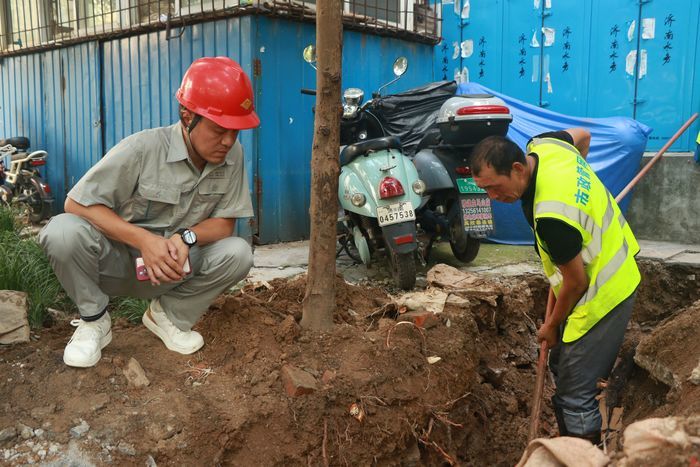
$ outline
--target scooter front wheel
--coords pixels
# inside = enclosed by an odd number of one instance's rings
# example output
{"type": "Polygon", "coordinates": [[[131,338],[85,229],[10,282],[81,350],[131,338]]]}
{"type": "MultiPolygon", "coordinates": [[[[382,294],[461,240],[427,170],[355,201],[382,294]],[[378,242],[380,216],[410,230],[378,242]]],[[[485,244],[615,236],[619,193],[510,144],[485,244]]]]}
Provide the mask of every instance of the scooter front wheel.
{"type": "Polygon", "coordinates": [[[51,205],[49,202],[45,201],[41,191],[41,185],[35,179],[31,179],[23,191],[24,197],[24,203],[28,209],[28,215],[29,219],[32,223],[37,224],[43,220],[51,216],[51,205]]]}

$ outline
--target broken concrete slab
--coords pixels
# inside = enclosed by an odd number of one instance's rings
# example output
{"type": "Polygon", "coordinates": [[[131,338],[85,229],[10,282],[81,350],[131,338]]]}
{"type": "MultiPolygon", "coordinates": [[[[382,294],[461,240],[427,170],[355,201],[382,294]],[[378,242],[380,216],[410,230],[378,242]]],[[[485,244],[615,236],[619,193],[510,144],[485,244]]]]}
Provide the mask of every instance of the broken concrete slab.
{"type": "Polygon", "coordinates": [[[27,294],[23,292],[7,290],[0,290],[0,310],[3,310],[0,314],[0,344],[12,344],[29,342],[30,334],[30,330],[27,315],[27,294]]]}
{"type": "Polygon", "coordinates": [[[685,251],[667,260],[667,263],[672,264],[676,264],[694,266],[700,265],[700,252],[696,251],[685,251]]]}
{"type": "Polygon", "coordinates": [[[690,378],[697,364],[697,359],[688,358],[688,351],[697,347],[697,337],[700,333],[700,301],[696,301],[694,304],[685,309],[661,323],[651,334],[642,338],[637,348],[634,359],[635,363],[649,372],[652,377],[673,388],[677,388],[690,378]]]}
{"type": "Polygon", "coordinates": [[[667,242],[663,242],[644,240],[639,240],[640,249],[639,258],[666,260],[675,256],[688,250],[689,246],[681,244],[667,242]]]}
{"type": "Polygon", "coordinates": [[[429,284],[442,289],[448,292],[469,298],[476,298],[487,302],[493,306],[496,306],[496,301],[499,295],[503,295],[503,290],[500,284],[486,276],[469,272],[466,272],[445,264],[437,264],[427,272],[427,279],[429,284]]]}
{"type": "Polygon", "coordinates": [[[448,295],[447,293],[441,290],[433,288],[430,288],[424,291],[411,292],[401,295],[395,301],[400,308],[404,306],[409,310],[413,311],[422,310],[437,314],[443,311],[448,295]]]}
{"type": "Polygon", "coordinates": [[[296,242],[290,242],[277,244],[256,246],[254,252],[254,268],[261,268],[296,267],[304,267],[308,265],[309,247],[308,241],[300,241],[296,242]]]}

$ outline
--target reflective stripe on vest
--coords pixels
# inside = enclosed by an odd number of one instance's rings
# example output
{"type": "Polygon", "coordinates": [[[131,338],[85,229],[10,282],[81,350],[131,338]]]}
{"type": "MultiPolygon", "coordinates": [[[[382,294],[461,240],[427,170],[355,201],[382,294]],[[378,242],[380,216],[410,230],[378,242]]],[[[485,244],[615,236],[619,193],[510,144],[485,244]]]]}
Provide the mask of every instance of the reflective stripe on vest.
{"type": "MultiPolygon", "coordinates": [[[[576,304],[567,319],[563,337],[563,342],[571,342],[581,337],[611,310],[629,296],[639,284],[640,276],[633,256],[639,251],[637,242],[613,198],[575,148],[566,142],[548,138],[534,139],[527,151],[537,153],[539,161],[535,191],[534,210],[535,228],[539,219],[550,218],[561,220],[579,231],[583,240],[581,254],[586,272],[589,279],[588,289],[576,304]],[[581,202],[573,194],[577,192],[583,176],[588,188],[585,202],[581,202]]],[[[553,289],[558,296],[562,283],[562,276],[535,229],[535,236],[541,251],[542,264],[553,289]]]]}

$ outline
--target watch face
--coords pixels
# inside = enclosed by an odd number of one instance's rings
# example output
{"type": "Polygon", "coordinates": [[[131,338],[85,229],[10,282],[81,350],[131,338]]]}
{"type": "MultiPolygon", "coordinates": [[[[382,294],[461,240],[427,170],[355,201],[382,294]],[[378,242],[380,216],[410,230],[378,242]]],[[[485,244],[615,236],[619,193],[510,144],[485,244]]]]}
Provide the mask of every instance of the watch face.
{"type": "Polygon", "coordinates": [[[181,235],[183,240],[185,244],[190,245],[190,246],[195,244],[196,242],[196,235],[193,231],[189,230],[185,230],[181,235]]]}

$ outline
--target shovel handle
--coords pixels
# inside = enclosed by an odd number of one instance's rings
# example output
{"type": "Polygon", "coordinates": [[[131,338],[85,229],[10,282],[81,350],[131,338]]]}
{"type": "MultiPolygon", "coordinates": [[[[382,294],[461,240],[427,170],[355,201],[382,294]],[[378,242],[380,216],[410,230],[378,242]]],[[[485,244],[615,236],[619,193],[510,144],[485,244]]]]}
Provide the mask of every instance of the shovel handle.
{"type": "MultiPolygon", "coordinates": [[[[540,350],[536,373],[536,379],[535,390],[533,396],[529,430],[528,437],[528,442],[536,438],[539,431],[539,425],[541,410],[543,395],[544,382],[545,378],[548,354],[549,353],[546,341],[543,341],[540,346],[540,350]]],[[[556,300],[552,287],[549,288],[545,318],[545,323],[549,318],[553,311],[556,300]]]]}
{"type": "Polygon", "coordinates": [[[690,126],[698,116],[698,113],[694,113],[684,124],[652,158],[627,185],[615,198],[615,201],[619,203],[637,183],[651,168],[666,151],[690,126]]]}

